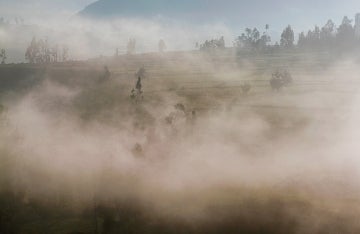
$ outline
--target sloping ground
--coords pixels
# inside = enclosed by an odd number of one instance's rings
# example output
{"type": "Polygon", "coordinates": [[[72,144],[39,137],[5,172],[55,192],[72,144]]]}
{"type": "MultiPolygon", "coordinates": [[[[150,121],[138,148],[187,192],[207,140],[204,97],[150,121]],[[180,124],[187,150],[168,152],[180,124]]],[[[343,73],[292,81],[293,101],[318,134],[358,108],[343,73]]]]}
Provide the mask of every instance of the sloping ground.
{"type": "Polygon", "coordinates": [[[348,71],[347,76],[340,80],[323,70],[333,63],[326,55],[312,54],[277,54],[262,56],[244,56],[236,59],[230,54],[208,55],[192,53],[147,54],[43,66],[27,65],[9,65],[0,67],[0,86],[4,97],[24,96],[31,94],[20,111],[10,109],[9,122],[15,124],[15,129],[1,131],[0,154],[0,233],[145,233],[320,233],[359,233],[359,202],[357,189],[350,183],[352,175],[336,165],[337,170],[321,170],[327,154],[341,155],[341,165],[347,155],[358,151],[332,152],[331,148],[338,144],[336,135],[348,102],[353,98],[359,85],[355,75],[350,75],[351,66],[337,66],[337,72],[348,71]],[[187,111],[195,110],[199,113],[195,121],[174,131],[171,135],[156,134],[156,128],[163,129],[164,118],[178,102],[183,103],[187,111]],[[294,84],[278,92],[271,91],[268,81],[274,68],[285,65],[293,72],[294,84]],[[144,99],[140,104],[135,104],[128,98],[136,80],[135,72],[142,66],[146,68],[146,77],[143,81],[144,99]],[[138,142],[147,137],[150,141],[138,146],[139,155],[126,154],[120,147],[132,149],[132,136],[138,142]],[[240,86],[245,80],[252,84],[252,90],[246,95],[242,94],[240,86]],[[103,82],[104,65],[108,66],[112,75],[109,80],[103,82]],[[100,177],[93,178],[91,166],[100,167],[100,177]],[[207,185],[209,179],[215,180],[215,184],[207,185]],[[172,160],[173,153],[182,157],[172,160]],[[66,125],[74,120],[75,125],[66,125]],[[123,168],[130,162],[131,167],[123,168]],[[169,187],[161,187],[163,182],[169,187]],[[38,169],[44,163],[46,167],[38,169]]]}

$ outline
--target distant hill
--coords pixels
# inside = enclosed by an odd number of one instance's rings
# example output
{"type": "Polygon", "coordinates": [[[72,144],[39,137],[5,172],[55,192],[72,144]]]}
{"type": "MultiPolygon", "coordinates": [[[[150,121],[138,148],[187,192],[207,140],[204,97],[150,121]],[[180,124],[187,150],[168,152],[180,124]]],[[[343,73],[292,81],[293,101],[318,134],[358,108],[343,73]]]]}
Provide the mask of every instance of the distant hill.
{"type": "Polygon", "coordinates": [[[186,21],[193,23],[230,22],[241,22],[245,24],[255,24],[265,25],[269,20],[279,16],[286,5],[260,0],[225,0],[227,1],[219,0],[99,0],[84,8],[77,15],[99,19],[124,17],[145,18],[149,18],[162,17],[170,19],[186,21]],[[269,11],[270,8],[276,8],[276,11],[269,11]]]}
{"type": "Polygon", "coordinates": [[[158,16],[173,17],[189,17],[196,18],[201,16],[203,10],[208,7],[206,5],[206,0],[180,0],[182,1],[174,0],[116,0],[99,0],[89,5],[83,10],[78,14],[82,16],[101,18],[118,17],[154,17],[158,16]]]}

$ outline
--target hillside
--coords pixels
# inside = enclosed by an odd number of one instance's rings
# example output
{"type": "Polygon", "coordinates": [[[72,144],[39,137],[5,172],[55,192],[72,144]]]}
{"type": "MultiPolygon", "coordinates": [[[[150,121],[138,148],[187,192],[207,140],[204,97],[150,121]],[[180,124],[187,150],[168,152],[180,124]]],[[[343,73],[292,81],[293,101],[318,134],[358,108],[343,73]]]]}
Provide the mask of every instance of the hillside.
{"type": "Polygon", "coordinates": [[[120,1],[114,0],[100,0],[91,4],[84,9],[79,14],[83,16],[108,17],[117,16],[123,16],[146,17],[157,16],[159,15],[171,17],[172,16],[179,16],[194,15],[199,12],[199,9],[203,9],[204,5],[203,1],[190,1],[192,0],[177,1],[155,0],[156,1],[136,0],[135,1],[125,0],[120,1]]]}
{"type": "MultiPolygon", "coordinates": [[[[180,1],[174,0],[155,0],[151,1],[143,0],[99,0],[84,8],[78,15],[97,19],[116,18],[128,17],[132,18],[164,18],[178,21],[205,24],[222,22],[232,27],[236,27],[239,23],[243,26],[247,26],[251,24],[263,25],[269,22],[269,18],[273,22],[281,19],[289,14],[289,10],[298,3],[265,2],[258,0],[249,0],[243,1],[229,0],[225,1],[215,0],[184,0],[180,1]],[[277,11],[272,12],[267,10],[267,8],[277,8],[277,11]],[[260,4],[262,7],[258,8],[260,4]]],[[[298,16],[294,14],[295,18],[298,16]]]]}
{"type": "Polygon", "coordinates": [[[344,137],[344,121],[352,128],[357,129],[358,117],[351,113],[358,106],[351,104],[358,92],[358,63],[342,62],[325,53],[286,51],[276,53],[233,56],[230,52],[206,53],[192,52],[155,53],[106,57],[86,61],[48,64],[30,64],[0,65],[0,163],[0,233],[52,233],[56,234],[87,233],[109,234],[114,233],[187,233],[191,234],[248,233],[359,233],[358,216],[359,194],[348,178],[359,171],[357,167],[345,174],[330,163],[337,157],[343,162],[353,162],[358,148],[350,148],[348,154],[337,154],[329,144],[346,147],[350,139],[357,139],[350,133],[344,137]],[[280,90],[271,90],[269,80],[275,68],[286,66],[294,78],[293,84],[280,90]],[[135,72],[143,65],[146,70],[142,85],[142,98],[130,98],[136,81],[135,72]],[[111,73],[110,77],[104,78],[105,64],[111,73]],[[252,89],[246,93],[242,88],[247,82],[252,89]],[[304,213],[321,219],[303,218],[304,213]],[[194,217],[189,223],[187,217],[194,217]],[[318,170],[312,165],[320,165],[318,170]]]}

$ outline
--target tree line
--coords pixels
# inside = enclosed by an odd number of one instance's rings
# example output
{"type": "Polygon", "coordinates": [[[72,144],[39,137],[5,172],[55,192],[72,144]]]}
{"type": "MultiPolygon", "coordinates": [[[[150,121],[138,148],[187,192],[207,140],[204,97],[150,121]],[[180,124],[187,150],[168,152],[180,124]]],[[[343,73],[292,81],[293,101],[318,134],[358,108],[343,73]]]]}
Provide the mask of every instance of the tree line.
{"type": "MultiPolygon", "coordinates": [[[[301,32],[298,36],[297,42],[295,42],[295,34],[293,29],[290,24],[282,31],[280,41],[270,46],[271,38],[268,32],[270,26],[266,24],[263,33],[256,28],[246,28],[244,32],[240,36],[236,37],[233,43],[233,47],[241,51],[253,51],[260,52],[275,48],[279,48],[290,49],[295,48],[307,50],[322,49],[330,50],[337,48],[345,51],[360,46],[360,12],[355,17],[355,22],[346,16],[343,19],[340,25],[338,27],[332,20],[328,20],[322,27],[316,26],[307,32],[301,32]]],[[[218,39],[207,40],[201,44],[196,43],[196,47],[203,51],[210,51],[216,49],[225,49],[225,45],[224,38],[222,37],[218,39]]]]}
{"type": "MultiPolygon", "coordinates": [[[[316,50],[329,50],[336,49],[346,51],[356,47],[360,47],[360,13],[355,15],[355,20],[351,20],[346,15],[338,27],[332,20],[328,20],[322,27],[316,26],[306,32],[300,32],[296,43],[294,29],[289,24],[281,33],[280,41],[270,45],[271,39],[269,32],[270,27],[267,23],[262,31],[256,28],[246,28],[240,36],[236,37],[233,43],[233,48],[239,51],[261,52],[272,51],[277,48],[287,49],[316,50]]],[[[46,63],[68,61],[69,48],[65,46],[61,48],[57,45],[51,46],[47,39],[37,39],[34,37],[26,50],[25,59],[32,63],[46,63]]],[[[208,40],[200,44],[196,42],[196,48],[202,51],[207,51],[222,50],[226,48],[224,36],[219,38],[208,40]]],[[[132,38],[128,41],[126,54],[131,55],[136,53],[136,39],[132,38]]],[[[163,53],[166,49],[166,45],[164,40],[160,40],[158,46],[159,53],[163,53]]],[[[0,49],[0,60],[3,65],[7,57],[5,49],[0,49]]],[[[116,48],[115,56],[119,56],[119,50],[116,48]]],[[[5,21],[0,19],[0,24],[5,21]]]]}
{"type": "Polygon", "coordinates": [[[33,38],[30,44],[27,48],[25,54],[25,59],[29,61],[29,62],[33,64],[37,63],[38,64],[56,62],[64,62],[68,60],[68,54],[69,50],[67,46],[62,46],[62,48],[61,48],[57,45],[53,45],[52,47],[48,41],[48,39],[39,39],[39,40],[34,37],[33,38]]]}
{"type": "Polygon", "coordinates": [[[3,18],[5,17],[0,17],[0,27],[4,26],[8,26],[12,24],[19,25],[23,25],[25,24],[25,20],[24,19],[20,17],[16,17],[13,19],[11,20],[3,18]]]}
{"type": "Polygon", "coordinates": [[[320,28],[319,26],[315,26],[313,30],[308,30],[308,33],[302,32],[299,35],[298,42],[297,44],[299,48],[304,49],[331,49],[336,48],[346,50],[353,48],[360,45],[360,14],[357,14],[355,18],[355,23],[353,24],[353,20],[349,19],[346,15],[343,19],[340,25],[337,28],[335,24],[332,20],[328,20],[326,24],[320,28]]]}

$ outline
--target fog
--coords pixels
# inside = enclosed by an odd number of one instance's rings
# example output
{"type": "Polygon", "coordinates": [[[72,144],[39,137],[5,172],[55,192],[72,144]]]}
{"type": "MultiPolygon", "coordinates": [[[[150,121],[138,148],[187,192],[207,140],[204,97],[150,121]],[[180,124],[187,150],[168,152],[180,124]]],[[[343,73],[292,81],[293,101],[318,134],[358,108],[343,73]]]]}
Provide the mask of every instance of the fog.
{"type": "MultiPolygon", "coordinates": [[[[171,86],[184,84],[184,80],[176,78],[158,81],[154,76],[144,80],[145,100],[142,104],[133,104],[128,97],[134,79],[113,75],[110,81],[100,84],[94,83],[89,86],[74,86],[73,82],[62,83],[49,76],[42,82],[20,95],[12,94],[3,98],[6,110],[2,115],[1,137],[2,161],[6,170],[2,171],[7,189],[20,193],[25,204],[33,199],[47,203],[64,201],[75,209],[86,209],[93,206],[93,201],[106,204],[116,201],[137,201],[159,216],[174,219],[184,219],[190,222],[207,222],[217,217],[246,217],[260,223],[271,222],[274,210],[280,203],[282,215],[279,219],[294,220],[295,233],[318,233],[327,225],[341,226],[346,231],[357,230],[359,185],[358,140],[359,97],[355,85],[359,72],[357,63],[348,59],[340,61],[320,72],[295,72],[296,85],[302,85],[306,79],[321,83],[321,87],[315,84],[308,90],[286,89],[279,93],[260,93],[247,96],[236,95],[230,103],[227,97],[219,98],[225,91],[198,91],[193,100],[179,91],[170,91],[171,86]],[[180,118],[170,125],[165,121],[176,103],[184,103],[188,117],[180,118]],[[191,109],[197,109],[199,113],[195,119],[190,116],[191,109]],[[90,117],[84,117],[81,112],[84,108],[91,113],[90,117]],[[205,110],[210,102],[217,108],[205,110]],[[105,109],[98,105],[111,102],[105,109]],[[252,212],[262,213],[259,218],[252,212]],[[170,90],[165,92],[155,91],[160,89],[170,90]],[[142,147],[136,150],[137,143],[142,147]]],[[[214,65],[204,58],[188,55],[187,60],[199,64],[202,72],[213,72],[211,81],[229,84],[237,81],[226,74],[246,78],[255,66],[249,61],[246,66],[238,69],[224,65],[223,69],[211,69],[214,65]]],[[[167,63],[173,69],[190,69],[189,64],[167,63]]]]}
{"type": "Polygon", "coordinates": [[[45,64],[13,64],[0,66],[4,87],[0,89],[0,171],[0,194],[11,194],[12,201],[29,213],[30,207],[43,206],[56,213],[67,209],[89,220],[86,212],[94,213],[96,229],[100,218],[104,226],[109,221],[139,224],[138,233],[155,233],[161,225],[170,233],[201,233],[355,233],[359,231],[359,198],[360,192],[358,151],[360,107],[359,84],[359,58],[353,55],[331,55],[314,52],[296,53],[292,58],[289,54],[242,56],[231,50],[203,52],[195,51],[195,43],[223,36],[230,47],[236,34],[223,23],[196,26],[160,18],[154,20],[136,19],[118,19],[111,22],[85,20],[74,17],[68,25],[50,21],[39,26],[29,25],[8,26],[0,29],[1,43],[9,49],[9,62],[19,62],[32,37],[47,38],[51,45],[69,46],[70,61],[45,64]],[[280,67],[290,69],[294,83],[277,91],[272,90],[269,81],[273,72],[280,67]],[[143,98],[133,101],[130,96],[136,82],[135,72],[142,66],[146,69],[146,76],[142,80],[143,98]],[[136,54],[125,55],[129,38],[137,39],[136,54]],[[166,42],[167,48],[165,53],[156,52],[160,38],[166,42]],[[240,86],[248,81],[252,87],[249,93],[241,92],[240,86]],[[112,74],[108,80],[102,80],[105,65],[112,74]],[[117,47],[121,55],[114,56],[117,47]]]}
{"type": "Polygon", "coordinates": [[[228,46],[232,46],[233,41],[236,36],[232,29],[227,26],[223,23],[195,24],[173,20],[166,18],[160,16],[154,19],[134,18],[122,18],[109,21],[103,21],[80,18],[76,16],[69,18],[51,18],[46,21],[25,21],[23,25],[16,25],[12,24],[4,27],[0,27],[0,45],[8,50],[8,62],[25,62],[25,52],[33,37],[45,40],[52,46],[58,45],[60,47],[65,46],[69,47],[69,59],[74,60],[84,60],[95,57],[104,56],[113,56],[118,48],[120,54],[126,54],[126,49],[129,39],[136,38],[136,52],[140,53],[157,52],[160,38],[165,41],[168,51],[185,50],[194,50],[196,42],[201,43],[210,38],[218,38],[222,36],[226,38],[228,46]]]}

